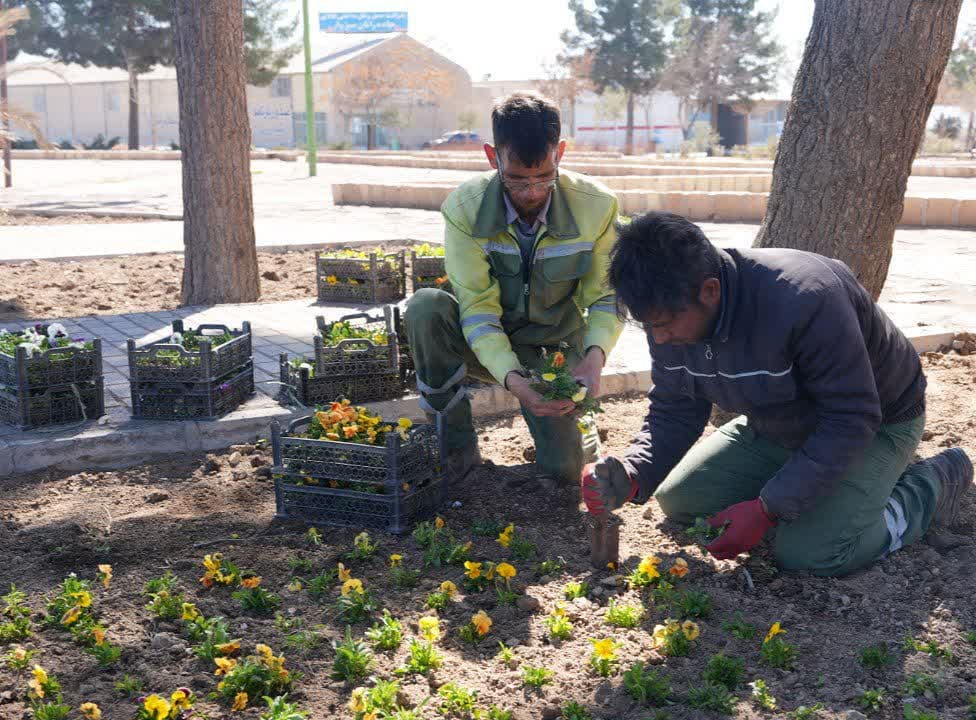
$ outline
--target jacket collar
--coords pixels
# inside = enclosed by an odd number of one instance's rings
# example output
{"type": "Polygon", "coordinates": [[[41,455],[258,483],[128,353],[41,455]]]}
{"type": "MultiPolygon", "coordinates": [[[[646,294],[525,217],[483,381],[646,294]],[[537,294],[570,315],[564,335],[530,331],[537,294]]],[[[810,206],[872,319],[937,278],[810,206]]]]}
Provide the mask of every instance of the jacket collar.
{"type": "Polygon", "coordinates": [[[724,250],[718,248],[721,264],[721,301],[720,312],[710,339],[721,342],[727,342],[730,336],[733,319],[739,292],[738,281],[738,269],[733,256],[724,250]]]}
{"type": "MultiPolygon", "coordinates": [[[[508,225],[501,181],[497,171],[488,183],[472,229],[474,237],[481,238],[493,237],[505,231],[508,225]]],[[[560,240],[574,239],[580,236],[579,230],[564,191],[561,186],[565,179],[561,176],[552,193],[547,220],[547,233],[560,240]]]]}

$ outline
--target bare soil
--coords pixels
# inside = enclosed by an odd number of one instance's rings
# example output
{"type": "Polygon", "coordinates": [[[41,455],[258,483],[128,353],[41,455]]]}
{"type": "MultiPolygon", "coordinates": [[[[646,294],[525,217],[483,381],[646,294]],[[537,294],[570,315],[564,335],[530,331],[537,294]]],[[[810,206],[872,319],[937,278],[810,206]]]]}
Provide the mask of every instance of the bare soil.
{"type": "MultiPolygon", "coordinates": [[[[0,264],[0,322],[47,318],[51,319],[89,315],[149,312],[173,309],[179,306],[184,257],[177,253],[127,256],[75,261],[46,261],[30,260],[20,263],[0,264]]],[[[258,252],[262,302],[289,300],[315,296],[315,251],[309,250],[280,253],[258,252]]]]}
{"type": "MultiPolygon", "coordinates": [[[[511,560],[518,570],[515,585],[530,598],[517,607],[497,605],[494,593],[463,593],[441,616],[447,635],[437,644],[447,660],[432,676],[403,679],[401,701],[416,706],[448,680],[479,691],[479,706],[494,704],[512,710],[515,718],[555,718],[568,700],[585,705],[594,718],[634,720],[653,717],[655,709],[638,706],[625,692],[620,674],[604,680],[589,670],[590,638],[617,639],[623,670],[638,660],[657,665],[671,680],[673,705],[665,710],[670,718],[719,718],[718,714],[691,709],[684,700],[710,658],[719,652],[745,660],[749,682],[762,677],[779,703],[776,712],[761,711],[752,704],[748,687],[737,690],[736,718],[781,717],[801,705],[824,704],[820,717],[862,720],[857,699],[867,688],[886,690],[879,719],[902,718],[906,677],[921,672],[938,678],[939,692],[912,702],[941,718],[970,718],[969,697],[976,692],[976,649],[964,635],[976,629],[975,492],[968,495],[961,524],[886,558],[873,568],[840,580],[776,573],[763,549],[743,563],[714,561],[662,517],[655,503],[622,509],[621,559],[630,570],[647,554],[686,559],[692,572],[679,584],[708,592],[715,606],[688,658],[664,658],[652,649],[650,630],[671,611],[652,606],[638,629],[615,629],[603,622],[610,596],[637,603],[639,594],[613,582],[610,570],[593,570],[575,490],[553,497],[526,480],[524,455],[531,443],[521,418],[501,418],[480,425],[483,454],[492,461],[449,494],[459,507],[446,506],[441,514],[460,540],[472,539],[474,559],[511,560]],[[573,638],[555,645],[547,641],[543,621],[571,580],[587,580],[593,589],[588,598],[568,604],[574,627],[573,638]],[[482,517],[515,524],[518,533],[535,543],[539,553],[530,561],[515,561],[493,538],[472,534],[472,522],[482,517]],[[763,632],[779,620],[799,652],[795,671],[774,670],[759,662],[763,632]],[[555,678],[539,692],[522,688],[520,668],[503,667],[495,658],[499,640],[515,648],[518,665],[546,666],[555,678]],[[463,643],[456,633],[481,608],[495,621],[486,639],[475,648],[463,643]],[[890,646],[893,664],[877,670],[864,669],[859,659],[862,648],[882,642],[890,646]],[[907,633],[953,651],[952,663],[901,647],[907,633]],[[758,629],[753,640],[737,640],[722,625],[739,615],[758,629]],[[540,578],[534,568],[545,558],[563,558],[564,570],[540,578]]],[[[247,444],[208,456],[189,456],[114,472],[41,473],[5,481],[0,516],[0,591],[13,582],[30,595],[35,633],[24,645],[41,651],[36,659],[62,682],[67,703],[98,702],[107,718],[133,718],[136,705],[112,689],[125,673],[141,678],[147,692],[170,693],[179,686],[192,687],[209,718],[231,717],[227,709],[206,698],[218,682],[212,667],[192,655],[177,626],[154,621],[145,607],[142,584],[168,570],[178,576],[183,593],[207,615],[225,615],[248,653],[260,642],[287,656],[286,666],[304,674],[291,696],[317,719],[353,717],[346,707],[353,686],[331,678],[332,642],[346,631],[333,609],[339,585],[320,603],[305,590],[290,591],[289,558],[308,558],[317,573],[334,565],[350,549],[356,531],[323,529],[324,544],[310,548],[301,540],[305,527],[274,520],[273,485],[258,474],[269,459],[266,449],[247,444]],[[94,603],[112,641],[124,647],[122,662],[103,670],[65,634],[42,624],[45,600],[69,572],[93,579],[98,563],[112,563],[115,577],[109,590],[96,589],[94,603]],[[272,618],[245,613],[225,589],[205,590],[198,581],[203,553],[218,551],[263,576],[264,586],[282,597],[281,612],[321,635],[321,644],[305,651],[291,649],[272,618]]],[[[976,358],[933,354],[923,358],[929,374],[929,428],[919,452],[929,455],[956,444],[976,455],[976,358]]],[[[416,590],[393,589],[386,558],[400,552],[405,567],[422,568],[422,554],[412,537],[379,536],[380,549],[372,559],[346,564],[404,625],[407,638],[415,636],[427,593],[448,578],[461,586],[460,567],[424,568],[416,590]]],[[[600,422],[610,452],[623,451],[647,410],[643,397],[607,401],[600,422]]],[[[25,718],[25,694],[29,674],[0,667],[0,719],[25,718]]],[[[397,652],[376,654],[372,674],[388,678],[406,657],[406,641],[397,652]]],[[[423,718],[436,718],[437,698],[418,711],[423,718]]],[[[353,635],[361,636],[368,623],[352,625],[353,635]]],[[[234,716],[258,718],[257,709],[234,716]]]]}

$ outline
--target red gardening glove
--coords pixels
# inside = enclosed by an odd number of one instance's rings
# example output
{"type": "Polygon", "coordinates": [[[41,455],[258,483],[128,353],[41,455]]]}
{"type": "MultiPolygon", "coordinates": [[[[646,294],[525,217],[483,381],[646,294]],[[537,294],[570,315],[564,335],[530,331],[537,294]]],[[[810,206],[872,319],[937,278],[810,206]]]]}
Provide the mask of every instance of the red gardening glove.
{"type": "Polygon", "coordinates": [[[749,551],[758,544],[769,529],[776,525],[776,520],[765,513],[760,498],[738,503],[729,507],[710,518],[708,522],[713,527],[720,528],[727,522],[729,523],[722,535],[705,548],[717,559],[726,560],[735,558],[738,554],[749,551]]]}
{"type": "Polygon", "coordinates": [[[633,498],[638,488],[637,483],[630,478],[622,463],[614,456],[606,456],[584,467],[581,476],[581,490],[583,499],[590,514],[597,515],[612,512],[633,498]]]}

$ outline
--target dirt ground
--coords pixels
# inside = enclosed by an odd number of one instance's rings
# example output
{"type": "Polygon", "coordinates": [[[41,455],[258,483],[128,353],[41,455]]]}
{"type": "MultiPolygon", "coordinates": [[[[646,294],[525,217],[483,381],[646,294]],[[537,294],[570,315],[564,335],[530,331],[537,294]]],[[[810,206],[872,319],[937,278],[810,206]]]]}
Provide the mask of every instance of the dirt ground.
{"type": "MultiPolygon", "coordinates": [[[[183,256],[175,253],[128,256],[77,261],[43,261],[31,260],[14,264],[0,264],[0,323],[31,319],[50,319],[106,313],[116,314],[159,311],[179,307],[183,256]]],[[[261,274],[261,302],[289,300],[315,296],[315,250],[279,253],[258,252],[259,269],[261,274]]]]}
{"type": "MultiPolygon", "coordinates": [[[[449,494],[460,507],[445,506],[441,515],[460,540],[472,539],[474,559],[512,559],[493,539],[472,533],[474,520],[487,518],[514,523],[518,534],[536,543],[538,555],[529,562],[516,561],[515,587],[530,596],[517,607],[497,605],[493,592],[461,594],[441,616],[447,634],[437,643],[447,662],[428,678],[412,676],[402,679],[400,701],[415,707],[448,680],[479,691],[479,706],[494,704],[513,711],[515,718],[555,718],[569,700],[587,707],[593,718],[632,720],[643,718],[719,718],[718,714],[691,709],[685,700],[711,656],[719,652],[745,660],[748,681],[763,678],[779,704],[775,713],[756,709],[747,686],[737,690],[736,718],[780,717],[802,705],[822,703],[821,718],[902,718],[906,678],[917,672],[937,679],[938,691],[914,701],[916,707],[952,720],[973,717],[969,699],[976,691],[976,649],[965,637],[976,628],[975,492],[969,495],[961,523],[945,534],[897,552],[869,570],[840,580],[775,573],[764,550],[745,563],[716,561],[701,552],[680,529],[664,521],[654,501],[622,510],[621,559],[629,571],[647,554],[657,553],[668,567],[674,558],[685,557],[691,570],[680,586],[706,591],[715,603],[688,658],[664,658],[651,648],[651,630],[668,612],[652,606],[638,629],[615,629],[603,622],[609,597],[637,603],[638,594],[612,582],[612,572],[589,568],[588,545],[575,492],[554,498],[518,478],[530,440],[520,417],[490,421],[480,427],[483,454],[493,462],[449,494]],[[601,679],[588,668],[591,638],[616,638],[623,670],[638,660],[659,666],[671,681],[672,703],[663,714],[635,703],[624,691],[621,675],[601,679]],[[555,645],[546,641],[543,621],[571,580],[587,580],[593,589],[589,597],[567,604],[574,627],[572,638],[555,645]],[[774,670],[760,663],[759,648],[767,627],[779,620],[799,652],[795,671],[774,670]],[[472,649],[456,633],[479,608],[495,621],[485,641],[472,649]],[[544,666],[555,672],[554,682],[536,693],[522,688],[520,666],[544,666]],[[880,643],[890,646],[893,664],[874,671],[859,663],[861,649],[880,643]],[[901,647],[907,633],[953,651],[953,662],[901,647]],[[722,625],[738,615],[758,629],[752,641],[734,638],[722,625]],[[880,712],[863,709],[856,700],[865,690],[885,689],[880,712]],[[504,667],[495,658],[500,640],[513,647],[519,668],[504,667]],[[564,560],[564,570],[541,578],[533,570],[545,558],[564,560]]],[[[107,718],[133,718],[136,705],[113,690],[124,673],[141,678],[145,692],[168,693],[183,685],[193,689],[207,718],[232,717],[207,696],[218,684],[211,665],[195,658],[176,625],[154,621],[145,607],[142,584],[168,570],[178,577],[182,591],[206,616],[224,615],[247,653],[260,642],[287,656],[286,666],[303,673],[291,696],[316,719],[353,717],[346,707],[353,686],[331,678],[333,641],[346,631],[334,612],[339,583],[319,603],[303,590],[289,590],[291,558],[306,558],[314,569],[304,579],[333,566],[351,547],[356,530],[323,530],[324,544],[311,548],[301,540],[305,527],[274,520],[273,485],[262,476],[269,452],[249,444],[208,456],[186,457],[115,472],[43,473],[5,481],[0,516],[0,593],[13,583],[29,594],[35,632],[23,645],[40,651],[35,659],[60,680],[68,703],[98,702],[107,718]],[[122,661],[103,670],[65,634],[42,624],[45,600],[69,572],[92,580],[98,563],[111,563],[115,575],[109,590],[96,587],[94,604],[112,642],[123,645],[122,661]],[[273,618],[244,612],[226,589],[205,590],[199,582],[203,553],[218,551],[262,576],[264,586],[282,597],[281,613],[319,635],[318,646],[301,650],[289,646],[273,618]]],[[[926,456],[958,443],[976,456],[976,357],[928,355],[924,360],[930,378],[929,427],[919,453],[926,456]]],[[[422,568],[421,551],[412,537],[379,536],[380,549],[372,559],[346,564],[404,625],[406,638],[415,637],[426,594],[448,578],[461,587],[461,567],[424,568],[417,589],[393,589],[386,560],[390,553],[402,553],[405,568],[422,568]]],[[[610,452],[625,448],[647,409],[643,398],[607,401],[600,422],[610,452]]],[[[25,694],[29,674],[0,667],[0,719],[25,719],[25,694]]],[[[371,673],[388,679],[406,657],[406,640],[397,652],[377,653],[371,673]]],[[[421,718],[436,718],[437,698],[418,711],[421,718]]],[[[368,623],[352,625],[353,636],[361,636],[368,623]]],[[[232,716],[258,718],[257,709],[232,716]]]]}

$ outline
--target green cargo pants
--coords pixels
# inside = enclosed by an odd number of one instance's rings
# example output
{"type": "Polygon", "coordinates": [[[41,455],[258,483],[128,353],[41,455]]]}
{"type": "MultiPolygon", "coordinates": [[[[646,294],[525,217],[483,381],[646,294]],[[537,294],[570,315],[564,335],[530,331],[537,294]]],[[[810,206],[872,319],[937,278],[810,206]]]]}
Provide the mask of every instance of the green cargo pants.
{"type": "MultiPolygon", "coordinates": [[[[910,464],[923,432],[925,416],[910,421],[882,426],[861,459],[840,479],[833,491],[793,522],[779,522],[775,532],[774,550],[778,564],[786,570],[807,571],[823,576],[839,576],[858,570],[920,537],[927,530],[938,500],[940,480],[926,464],[910,464]]],[[[665,514],[678,522],[691,523],[696,517],[711,515],[731,505],[757,497],[768,480],[784,465],[793,452],[760,436],[741,417],[732,421],[692,448],[658,488],[654,495],[665,514]]]]}
{"type": "MultiPolygon", "coordinates": [[[[438,289],[422,289],[414,294],[407,303],[404,321],[422,396],[434,410],[443,411],[448,407],[446,421],[448,450],[459,448],[477,439],[472,420],[471,403],[464,394],[463,382],[465,377],[488,383],[497,382],[477,359],[462,333],[459,306],[455,296],[438,289]],[[424,392],[424,385],[434,392],[424,392]]],[[[576,416],[550,417],[536,417],[523,409],[522,413],[536,446],[536,464],[542,473],[575,485],[579,480],[583,462],[581,435],[576,416]]],[[[542,360],[539,346],[512,346],[523,367],[532,369],[541,366],[542,360]]],[[[568,341],[571,347],[562,349],[569,367],[573,367],[582,359],[578,344],[568,341]]]]}

